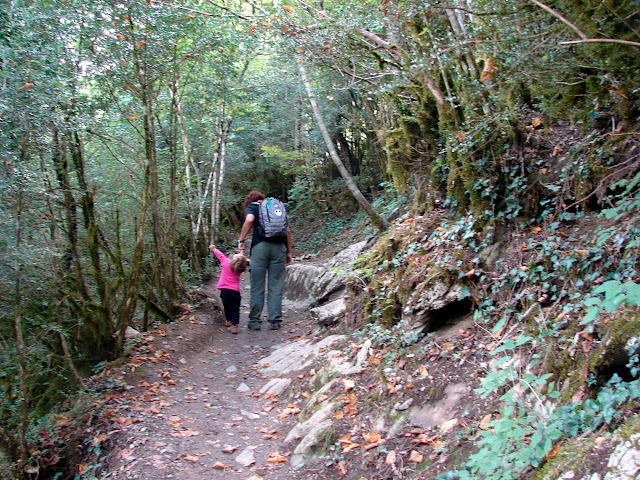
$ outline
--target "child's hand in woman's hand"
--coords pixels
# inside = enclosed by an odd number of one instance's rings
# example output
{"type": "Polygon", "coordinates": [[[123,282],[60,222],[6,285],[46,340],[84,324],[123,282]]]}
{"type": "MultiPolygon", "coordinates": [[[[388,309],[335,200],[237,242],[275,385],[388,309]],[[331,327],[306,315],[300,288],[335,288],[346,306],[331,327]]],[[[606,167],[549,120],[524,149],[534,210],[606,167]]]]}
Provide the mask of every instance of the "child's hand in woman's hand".
{"type": "Polygon", "coordinates": [[[210,249],[208,250],[214,251],[216,248],[217,247],[213,244],[211,244],[208,248],[210,249]]]}

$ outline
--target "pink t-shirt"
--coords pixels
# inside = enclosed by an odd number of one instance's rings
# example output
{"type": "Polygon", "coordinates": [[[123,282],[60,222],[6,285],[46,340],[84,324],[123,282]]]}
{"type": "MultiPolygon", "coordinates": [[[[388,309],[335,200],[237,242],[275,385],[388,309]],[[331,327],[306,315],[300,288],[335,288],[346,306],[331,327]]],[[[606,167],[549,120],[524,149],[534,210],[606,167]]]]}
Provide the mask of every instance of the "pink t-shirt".
{"type": "Polygon", "coordinates": [[[217,249],[214,249],[214,253],[220,262],[222,267],[222,269],[219,280],[217,286],[218,289],[228,289],[238,291],[240,291],[239,283],[240,279],[241,273],[237,274],[233,272],[229,266],[229,260],[222,252],[217,249]]]}

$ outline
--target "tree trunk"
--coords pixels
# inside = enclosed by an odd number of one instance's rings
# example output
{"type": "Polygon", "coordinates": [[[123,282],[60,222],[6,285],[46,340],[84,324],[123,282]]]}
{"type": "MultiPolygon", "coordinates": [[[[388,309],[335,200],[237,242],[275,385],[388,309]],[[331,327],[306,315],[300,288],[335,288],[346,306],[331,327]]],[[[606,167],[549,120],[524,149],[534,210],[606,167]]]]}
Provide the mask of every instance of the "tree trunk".
{"type": "MultiPolygon", "coordinates": [[[[17,438],[17,451],[18,455],[16,473],[20,479],[25,478],[24,468],[27,464],[29,454],[29,450],[27,440],[28,418],[28,398],[27,375],[27,361],[21,321],[21,306],[22,302],[21,283],[21,268],[18,259],[15,268],[15,298],[16,312],[14,322],[14,326],[16,337],[16,346],[18,354],[19,374],[19,393],[20,397],[18,403],[19,408],[18,415],[18,422],[16,434],[17,438]]],[[[16,246],[19,251],[21,240],[22,187],[19,187],[18,197],[16,246]]]]}
{"type": "Polygon", "coordinates": [[[320,129],[331,158],[344,180],[348,188],[354,197],[362,207],[374,226],[381,232],[388,228],[388,222],[378,213],[374,209],[364,196],[345,167],[338,154],[323,119],[314,94],[307,76],[306,71],[301,59],[297,59],[301,77],[317,123],[320,129]]]}
{"type": "Polygon", "coordinates": [[[113,353],[114,344],[113,337],[113,324],[111,318],[111,298],[108,283],[104,277],[100,253],[100,240],[98,227],[95,214],[94,194],[91,190],[86,179],[83,149],[80,138],[77,132],[70,132],[68,136],[71,147],[71,155],[82,196],[81,203],[87,240],[87,245],[93,269],[93,278],[99,298],[99,302],[93,302],[96,308],[95,317],[95,325],[91,325],[90,329],[94,341],[92,351],[93,355],[99,360],[103,358],[105,352],[113,353]]]}
{"type": "Polygon", "coordinates": [[[225,119],[223,116],[217,142],[217,148],[219,152],[217,166],[212,187],[211,206],[210,241],[214,244],[217,240],[218,228],[220,217],[221,194],[223,185],[226,162],[226,149],[227,137],[232,123],[232,119],[225,119]]]}

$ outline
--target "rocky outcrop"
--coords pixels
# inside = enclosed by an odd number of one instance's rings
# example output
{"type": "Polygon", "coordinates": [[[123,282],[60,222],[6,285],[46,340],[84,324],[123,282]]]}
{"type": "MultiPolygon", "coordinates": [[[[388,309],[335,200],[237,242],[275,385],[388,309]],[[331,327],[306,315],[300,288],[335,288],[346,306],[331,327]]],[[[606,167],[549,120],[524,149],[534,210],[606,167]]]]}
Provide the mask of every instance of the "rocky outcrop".
{"type": "Polygon", "coordinates": [[[297,305],[307,307],[316,307],[330,302],[344,295],[346,291],[345,282],[347,277],[351,271],[351,265],[366,248],[366,242],[363,241],[350,246],[332,258],[324,262],[313,265],[305,264],[294,264],[287,267],[287,273],[283,293],[285,300],[297,305]]]}

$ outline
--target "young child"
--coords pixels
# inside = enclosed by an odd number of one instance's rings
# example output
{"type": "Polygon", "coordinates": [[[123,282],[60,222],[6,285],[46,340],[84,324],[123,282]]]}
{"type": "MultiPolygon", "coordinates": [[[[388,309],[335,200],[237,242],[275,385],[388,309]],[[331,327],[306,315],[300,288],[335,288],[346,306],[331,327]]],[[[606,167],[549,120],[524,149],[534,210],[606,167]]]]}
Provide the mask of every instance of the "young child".
{"type": "Polygon", "coordinates": [[[241,299],[239,283],[241,275],[247,268],[247,259],[243,254],[239,253],[234,255],[229,259],[220,251],[213,244],[208,247],[216,256],[222,265],[222,271],[217,286],[219,290],[227,322],[228,331],[233,334],[237,334],[239,321],[241,299]]]}

